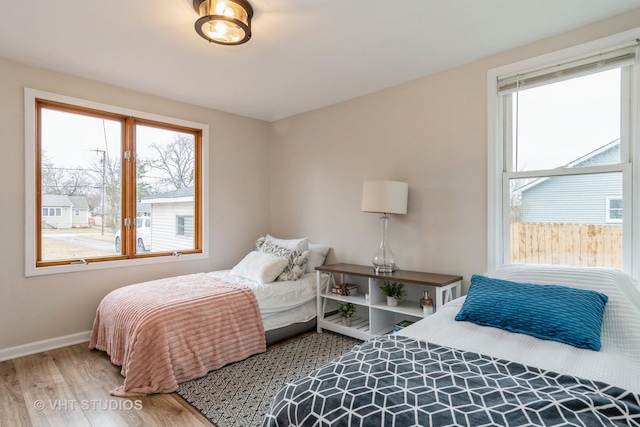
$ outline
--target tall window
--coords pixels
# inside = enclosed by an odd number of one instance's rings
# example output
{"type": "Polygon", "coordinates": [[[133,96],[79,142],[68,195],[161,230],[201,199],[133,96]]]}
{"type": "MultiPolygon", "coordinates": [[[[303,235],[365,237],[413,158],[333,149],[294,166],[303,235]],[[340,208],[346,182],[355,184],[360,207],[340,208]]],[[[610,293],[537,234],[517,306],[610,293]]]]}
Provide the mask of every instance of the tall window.
{"type": "Polygon", "coordinates": [[[52,100],[34,97],[35,120],[34,159],[35,190],[33,194],[33,237],[32,258],[36,269],[69,265],[88,265],[133,259],[155,258],[180,254],[197,254],[203,252],[202,189],[202,128],[142,117],[52,100]],[[173,224],[176,214],[190,215],[193,220],[190,235],[176,243],[173,224]]]}
{"type": "Polygon", "coordinates": [[[635,146],[632,141],[634,123],[632,112],[635,91],[632,85],[636,52],[635,42],[554,62],[552,66],[542,65],[520,71],[491,70],[490,77],[495,79],[494,94],[490,99],[490,111],[495,112],[494,130],[490,134],[490,153],[496,156],[490,176],[490,225],[490,268],[515,263],[610,267],[632,272],[630,263],[632,246],[632,156],[635,146]]]}

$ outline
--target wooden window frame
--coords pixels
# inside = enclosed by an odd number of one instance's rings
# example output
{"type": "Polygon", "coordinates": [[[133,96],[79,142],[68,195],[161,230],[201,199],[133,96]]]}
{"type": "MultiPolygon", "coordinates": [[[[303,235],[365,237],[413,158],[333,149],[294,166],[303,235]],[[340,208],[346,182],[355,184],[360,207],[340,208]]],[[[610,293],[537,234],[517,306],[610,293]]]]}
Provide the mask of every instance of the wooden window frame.
{"type": "Polygon", "coordinates": [[[25,144],[26,222],[25,233],[26,239],[25,275],[29,276],[146,264],[162,262],[182,262],[195,259],[208,258],[208,212],[206,198],[208,191],[208,143],[208,125],[204,124],[147,113],[25,88],[25,144]],[[88,259],[70,259],[50,261],[43,261],[41,256],[42,240],[40,227],[42,216],[41,168],[40,113],[42,108],[55,109],[68,112],[113,120],[121,121],[123,146],[120,155],[122,162],[122,190],[121,204],[122,218],[130,218],[135,225],[136,211],[136,163],[134,154],[129,161],[123,159],[125,151],[135,152],[135,125],[141,125],[194,134],[195,138],[194,157],[194,249],[179,251],[180,257],[173,251],[145,253],[136,253],[134,237],[135,227],[122,227],[121,232],[123,244],[122,254],[88,259]]]}

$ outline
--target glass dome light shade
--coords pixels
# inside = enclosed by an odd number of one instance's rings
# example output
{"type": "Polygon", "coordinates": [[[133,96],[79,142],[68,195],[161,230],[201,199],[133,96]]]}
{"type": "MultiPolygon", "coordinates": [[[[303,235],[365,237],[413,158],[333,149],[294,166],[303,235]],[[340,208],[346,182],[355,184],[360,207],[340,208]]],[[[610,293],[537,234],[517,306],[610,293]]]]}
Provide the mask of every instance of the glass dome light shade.
{"type": "Polygon", "coordinates": [[[235,45],[247,42],[251,37],[251,20],[253,13],[251,5],[245,0],[194,0],[194,9],[197,3],[201,3],[197,7],[200,17],[195,24],[196,32],[202,37],[211,42],[227,45],[235,45]]]}

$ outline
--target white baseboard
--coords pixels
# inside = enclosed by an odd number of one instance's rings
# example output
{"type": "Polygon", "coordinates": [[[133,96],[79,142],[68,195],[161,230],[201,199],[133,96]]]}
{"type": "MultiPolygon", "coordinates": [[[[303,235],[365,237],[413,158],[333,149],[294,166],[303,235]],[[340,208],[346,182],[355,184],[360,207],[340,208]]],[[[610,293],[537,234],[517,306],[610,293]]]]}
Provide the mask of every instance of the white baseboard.
{"type": "Polygon", "coordinates": [[[34,354],[49,350],[60,348],[89,341],[90,335],[90,331],[78,333],[30,343],[14,347],[4,349],[0,349],[0,362],[34,354]]]}

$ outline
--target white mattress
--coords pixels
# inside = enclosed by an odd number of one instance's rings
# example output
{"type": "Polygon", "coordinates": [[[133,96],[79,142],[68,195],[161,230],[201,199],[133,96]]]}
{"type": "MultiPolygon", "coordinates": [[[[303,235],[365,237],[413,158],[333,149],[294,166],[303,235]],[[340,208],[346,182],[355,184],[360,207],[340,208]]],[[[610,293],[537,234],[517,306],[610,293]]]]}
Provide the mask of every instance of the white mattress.
{"type": "Polygon", "coordinates": [[[224,281],[246,286],[252,289],[258,302],[264,325],[265,331],[280,328],[294,323],[305,322],[316,317],[316,273],[307,273],[295,281],[284,281],[261,284],[248,279],[229,274],[231,270],[221,270],[207,273],[210,275],[224,281]]]}
{"type": "Polygon", "coordinates": [[[463,350],[475,352],[578,377],[602,381],[640,394],[640,294],[635,283],[627,276],[616,270],[593,268],[585,269],[551,266],[504,267],[490,276],[515,281],[546,284],[557,284],[596,290],[610,297],[605,309],[601,339],[602,349],[598,352],[580,349],[561,343],[543,340],[494,328],[481,326],[468,322],[460,322],[453,320],[464,301],[464,297],[454,300],[440,308],[437,313],[402,330],[397,334],[463,350]]]}

